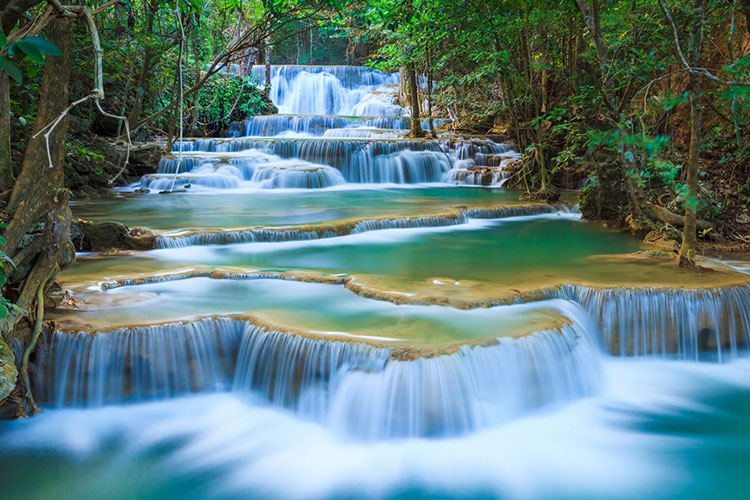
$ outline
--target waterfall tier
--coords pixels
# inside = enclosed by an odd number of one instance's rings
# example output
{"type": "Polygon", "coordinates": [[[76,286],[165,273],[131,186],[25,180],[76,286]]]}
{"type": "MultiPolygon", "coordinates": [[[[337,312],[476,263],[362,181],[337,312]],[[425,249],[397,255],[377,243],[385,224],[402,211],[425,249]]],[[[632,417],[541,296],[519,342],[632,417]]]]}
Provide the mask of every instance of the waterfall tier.
{"type": "Polygon", "coordinates": [[[552,295],[569,299],[579,303],[600,324],[605,348],[615,355],[630,356],[676,356],[681,359],[696,360],[707,358],[721,361],[733,358],[750,347],[750,285],[688,290],[648,288],[601,289],[579,286],[565,286],[552,295]]]}
{"type": "Polygon", "coordinates": [[[189,184],[218,188],[234,188],[245,182],[264,188],[316,188],[333,186],[344,183],[391,183],[400,184],[440,182],[456,178],[456,170],[452,170],[455,158],[462,157],[465,164],[477,152],[496,155],[507,151],[506,146],[489,141],[452,142],[448,141],[375,140],[358,138],[292,139],[248,139],[230,140],[198,139],[174,145],[175,151],[183,150],[182,157],[166,157],[161,160],[158,174],[143,176],[140,188],[166,190],[173,183],[178,186],[189,184]]]}
{"type": "Polygon", "coordinates": [[[96,405],[169,397],[188,392],[226,390],[230,383],[233,391],[258,396],[353,436],[369,439],[416,436],[444,436],[465,433],[534,408],[562,402],[593,393],[598,384],[598,360],[581,325],[565,325],[516,339],[508,338],[482,346],[459,348],[453,353],[405,361],[394,359],[394,350],[355,342],[333,341],[268,330],[239,320],[219,319],[118,330],[94,335],[56,332],[52,338],[47,370],[51,390],[50,399],[56,406],[96,405]]]}
{"type": "Polygon", "coordinates": [[[407,217],[385,217],[354,221],[326,223],[302,228],[256,228],[186,232],[182,231],[172,234],[161,234],[155,238],[155,248],[178,248],[196,245],[235,244],[239,243],[299,241],[336,237],[376,230],[439,227],[465,224],[470,219],[500,219],[513,217],[555,213],[566,208],[540,204],[500,206],[498,207],[463,209],[452,213],[407,217]]]}
{"type": "MultiPolygon", "coordinates": [[[[281,113],[300,114],[363,116],[394,116],[406,111],[394,103],[395,92],[394,88],[399,82],[399,74],[387,74],[369,68],[349,66],[271,66],[271,98],[281,113]]],[[[265,67],[253,67],[253,74],[262,81],[265,77],[265,67]]]]}
{"type": "MultiPolygon", "coordinates": [[[[342,131],[355,131],[363,128],[367,129],[371,128],[391,130],[409,130],[411,119],[403,116],[389,117],[385,116],[367,117],[358,117],[315,115],[280,115],[265,115],[248,117],[244,122],[239,122],[233,125],[230,131],[230,137],[270,137],[288,134],[299,134],[313,136],[320,136],[331,135],[333,130],[342,131]]],[[[435,127],[448,121],[440,118],[434,121],[435,127]]],[[[428,121],[422,121],[421,125],[423,129],[428,130],[428,121]]]]}

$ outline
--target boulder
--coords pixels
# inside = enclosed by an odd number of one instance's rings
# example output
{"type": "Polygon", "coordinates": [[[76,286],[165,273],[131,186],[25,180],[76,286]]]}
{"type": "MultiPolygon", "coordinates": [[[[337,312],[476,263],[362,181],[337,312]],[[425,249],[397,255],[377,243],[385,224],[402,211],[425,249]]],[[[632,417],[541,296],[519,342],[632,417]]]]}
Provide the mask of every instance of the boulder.
{"type": "Polygon", "coordinates": [[[144,228],[129,228],[124,224],[114,221],[92,222],[79,219],[73,223],[71,238],[77,250],[82,251],[97,251],[113,249],[146,250],[154,248],[155,236],[154,232],[144,228]]]}

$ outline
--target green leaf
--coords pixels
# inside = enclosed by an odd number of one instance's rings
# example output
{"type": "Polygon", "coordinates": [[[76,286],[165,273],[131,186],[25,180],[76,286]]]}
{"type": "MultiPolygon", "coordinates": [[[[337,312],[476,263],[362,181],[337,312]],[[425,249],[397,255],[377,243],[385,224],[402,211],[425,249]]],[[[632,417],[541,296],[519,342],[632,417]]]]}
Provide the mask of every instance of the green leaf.
{"type": "Polygon", "coordinates": [[[0,68],[18,83],[19,85],[22,84],[22,74],[20,70],[14,63],[4,56],[0,56],[0,68]]]}
{"type": "Polygon", "coordinates": [[[12,259],[11,257],[10,257],[2,251],[0,251],[0,259],[5,262],[8,262],[14,269],[18,269],[15,263],[12,259]]]}
{"type": "Polygon", "coordinates": [[[4,50],[6,48],[7,44],[7,39],[3,31],[1,29],[0,31],[0,50],[4,50]]]}
{"type": "Polygon", "coordinates": [[[32,59],[43,64],[44,60],[44,56],[34,45],[30,43],[25,39],[17,41],[15,45],[21,50],[28,56],[32,59]]]}
{"type": "Polygon", "coordinates": [[[35,49],[41,53],[53,56],[63,56],[62,52],[56,45],[49,41],[45,39],[35,36],[31,36],[26,38],[22,40],[33,46],[35,49]]]}
{"type": "Polygon", "coordinates": [[[0,236],[0,246],[2,246],[6,244],[6,242],[5,238],[1,235],[0,236]]]}

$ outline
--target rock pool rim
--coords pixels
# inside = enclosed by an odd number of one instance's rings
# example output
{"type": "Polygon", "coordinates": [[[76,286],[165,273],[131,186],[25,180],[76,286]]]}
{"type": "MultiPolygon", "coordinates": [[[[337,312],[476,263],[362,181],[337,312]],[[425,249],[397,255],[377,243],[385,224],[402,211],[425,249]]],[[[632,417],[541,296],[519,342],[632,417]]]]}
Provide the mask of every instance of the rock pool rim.
{"type": "MultiPolygon", "coordinates": [[[[340,275],[327,274],[313,271],[286,271],[233,268],[222,268],[204,269],[188,268],[169,273],[158,273],[131,278],[79,283],[73,285],[66,283],[67,287],[72,287],[79,291],[95,286],[102,291],[118,288],[150,284],[167,281],[201,278],[235,280],[253,280],[272,279],[345,286],[348,291],[365,298],[388,302],[398,305],[436,305],[464,310],[538,301],[548,298],[566,287],[588,288],[603,291],[609,290],[680,293],[688,293],[702,291],[716,291],[735,288],[750,287],[750,274],[722,272],[721,275],[727,280],[723,283],[714,283],[688,288],[655,284],[645,284],[615,287],[605,284],[555,282],[524,290],[517,289],[508,291],[503,294],[481,296],[473,300],[458,300],[435,296],[384,290],[369,284],[365,281],[368,275],[358,275],[354,274],[340,275]]],[[[428,280],[437,280],[442,278],[435,277],[428,280]]]]}
{"type": "Polygon", "coordinates": [[[315,341],[335,342],[365,345],[377,349],[389,349],[389,361],[407,362],[422,359],[428,359],[455,354],[463,347],[476,348],[496,346],[501,339],[518,339],[555,331],[561,335],[563,327],[575,325],[572,320],[562,316],[537,328],[535,324],[523,329],[519,329],[510,334],[495,336],[489,335],[484,337],[428,344],[418,343],[407,343],[403,339],[381,340],[367,336],[349,335],[342,332],[324,332],[276,324],[255,314],[240,313],[223,315],[206,315],[176,320],[169,320],[151,323],[142,323],[123,325],[112,325],[108,328],[92,328],[88,329],[83,326],[66,325],[56,321],[54,328],[47,331],[48,336],[56,332],[72,335],[87,335],[91,336],[106,335],[121,331],[130,331],[152,327],[186,325],[199,322],[226,320],[241,322],[266,331],[289,335],[315,341]]]}

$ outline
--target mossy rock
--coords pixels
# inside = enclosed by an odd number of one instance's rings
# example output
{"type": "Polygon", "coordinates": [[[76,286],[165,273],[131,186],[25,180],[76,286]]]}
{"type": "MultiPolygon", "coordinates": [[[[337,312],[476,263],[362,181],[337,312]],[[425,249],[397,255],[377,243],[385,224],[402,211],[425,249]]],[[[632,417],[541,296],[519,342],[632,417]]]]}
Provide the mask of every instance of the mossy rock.
{"type": "Polygon", "coordinates": [[[154,248],[155,235],[152,231],[141,228],[135,228],[131,229],[121,223],[113,221],[95,222],[80,220],[73,223],[71,231],[71,238],[77,250],[82,251],[96,251],[114,249],[122,249],[145,250],[154,248]]]}
{"type": "Polygon", "coordinates": [[[4,399],[11,393],[15,386],[18,374],[12,349],[8,345],[1,337],[0,340],[0,400],[4,399]]]}

